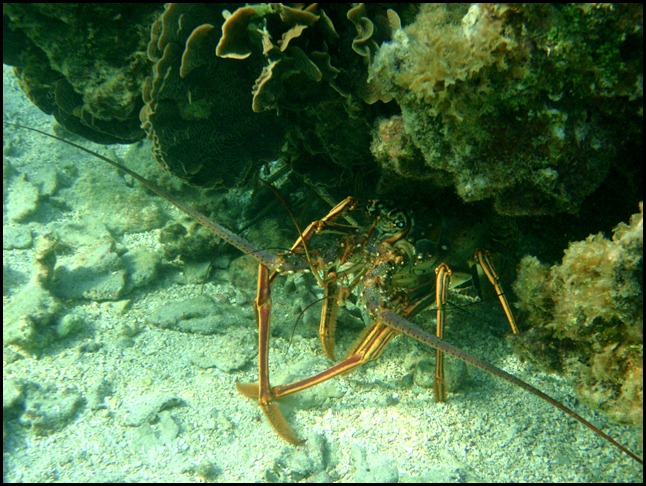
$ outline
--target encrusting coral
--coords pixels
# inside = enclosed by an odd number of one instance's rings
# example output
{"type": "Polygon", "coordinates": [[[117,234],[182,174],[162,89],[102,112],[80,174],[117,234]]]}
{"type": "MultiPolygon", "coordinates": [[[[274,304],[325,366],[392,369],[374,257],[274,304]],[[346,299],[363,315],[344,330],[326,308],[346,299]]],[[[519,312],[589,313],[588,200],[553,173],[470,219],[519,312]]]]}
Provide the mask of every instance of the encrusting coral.
{"type": "Polygon", "coordinates": [[[629,224],[621,223],[615,227],[612,241],[600,233],[570,244],[560,265],[549,266],[538,261],[535,257],[527,256],[521,262],[518,277],[513,288],[520,301],[520,309],[528,313],[527,321],[531,328],[511,340],[521,354],[553,370],[561,371],[573,380],[580,398],[618,420],[626,423],[637,424],[642,423],[643,409],[643,206],[640,202],[640,213],[631,216],[629,224]]]}
{"type": "MultiPolygon", "coordinates": [[[[401,109],[405,132],[423,155],[426,168],[419,176],[426,177],[434,171],[443,171],[446,179],[453,182],[460,197],[467,202],[492,198],[497,213],[513,215],[544,214],[576,211],[585,197],[597,189],[612,167],[627,164],[619,151],[627,138],[641,139],[642,85],[642,6],[565,5],[424,4],[412,24],[394,32],[392,41],[382,43],[370,67],[370,82],[396,101],[401,109]]],[[[385,160],[375,153],[382,165],[385,160]]]]}
{"type": "Polygon", "coordinates": [[[145,55],[145,48],[151,23],[162,9],[161,5],[153,3],[106,4],[88,3],[84,4],[4,3],[3,8],[3,62],[13,66],[22,88],[33,103],[46,113],[52,114],[62,126],[96,143],[131,143],[142,139],[146,135],[140,127],[138,113],[142,106],[141,87],[150,67],[145,55]]]}
{"type": "MultiPolygon", "coordinates": [[[[334,197],[391,198],[413,195],[406,204],[433,205],[453,188],[464,202],[491,201],[495,213],[507,216],[577,214],[584,200],[605,183],[619,185],[639,179],[642,131],[643,11],[642,4],[396,4],[319,4],[292,6],[273,4],[238,4],[199,4],[74,6],[38,4],[5,4],[4,61],[15,66],[23,89],[36,104],[70,130],[100,143],[133,142],[147,134],[158,162],[175,175],[196,185],[236,187],[254,181],[262,166],[279,158],[303,179],[334,191],[334,197]]],[[[642,198],[633,191],[626,199],[632,204],[642,198]]]]}

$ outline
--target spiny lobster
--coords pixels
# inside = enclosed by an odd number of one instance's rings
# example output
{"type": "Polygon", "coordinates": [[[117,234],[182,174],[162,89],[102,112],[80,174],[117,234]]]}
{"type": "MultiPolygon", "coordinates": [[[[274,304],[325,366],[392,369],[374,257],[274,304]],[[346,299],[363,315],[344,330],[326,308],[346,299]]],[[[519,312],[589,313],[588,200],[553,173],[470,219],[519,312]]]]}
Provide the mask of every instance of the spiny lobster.
{"type": "MultiPolygon", "coordinates": [[[[437,350],[435,393],[436,400],[445,399],[444,374],[441,357],[447,354],[525,390],[566,413],[641,464],[643,460],[604,432],[572,410],[533,386],[443,340],[442,335],[451,271],[446,263],[439,263],[435,269],[435,304],[437,308],[437,335],[432,334],[411,323],[409,319],[430,303],[430,299],[416,295],[420,285],[415,269],[419,266],[427,270],[429,264],[406,238],[412,223],[407,213],[386,209],[374,200],[364,206],[354,197],[346,198],[321,219],[310,224],[300,235],[289,251],[276,254],[257,248],[250,242],[195,210],[127,167],[80,145],[40,130],[4,121],[8,125],[33,131],[60,141],[99,158],[138,181],[149,190],[163,198],[207,228],[220,238],[256,260],[259,265],[257,292],[254,304],[259,336],[258,353],[258,383],[237,383],[237,388],[243,395],[255,399],[270,423],[281,437],[293,444],[302,442],[285,419],[277,403],[280,399],[350,371],[380,356],[386,346],[396,335],[404,334],[437,350]],[[314,376],[288,384],[272,386],[268,375],[271,302],[271,285],[279,275],[310,271],[325,292],[320,331],[321,344],[328,357],[334,358],[334,340],[337,306],[353,292],[362,300],[370,317],[370,323],[346,358],[314,376]],[[352,216],[354,212],[363,214],[368,223],[358,224],[352,216]],[[332,238],[333,244],[325,244],[324,237],[332,238]],[[339,223],[344,217],[349,223],[339,223]]],[[[512,312],[486,251],[478,250],[474,257],[495,289],[513,332],[518,332],[512,312]]]]}

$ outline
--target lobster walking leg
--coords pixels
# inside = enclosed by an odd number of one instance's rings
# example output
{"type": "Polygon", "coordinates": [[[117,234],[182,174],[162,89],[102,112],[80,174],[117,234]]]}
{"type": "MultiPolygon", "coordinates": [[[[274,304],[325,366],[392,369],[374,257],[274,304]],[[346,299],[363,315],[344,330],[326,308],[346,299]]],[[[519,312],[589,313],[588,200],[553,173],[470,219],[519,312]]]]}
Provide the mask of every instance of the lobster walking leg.
{"type": "MultiPolygon", "coordinates": [[[[500,284],[500,279],[490,258],[488,250],[477,249],[475,254],[475,258],[493,287],[504,311],[511,328],[513,334],[518,334],[518,330],[513,313],[503,290],[500,284]]],[[[447,265],[443,263],[436,268],[436,301],[437,313],[436,336],[442,340],[445,322],[445,307],[447,302],[451,271],[447,265]]],[[[444,353],[440,348],[436,348],[436,369],[434,387],[434,397],[437,402],[445,401],[446,397],[446,391],[444,379],[445,375],[444,368],[444,353]]]]}
{"type": "Polygon", "coordinates": [[[366,328],[366,330],[355,347],[347,357],[335,365],[313,376],[290,384],[273,387],[272,393],[275,401],[279,399],[319,384],[342,374],[346,374],[365,363],[378,358],[392,338],[398,334],[394,330],[378,321],[366,328]]]}
{"type": "Polygon", "coordinates": [[[257,399],[259,406],[270,423],[281,437],[291,443],[296,444],[304,442],[297,437],[288,423],[274,400],[273,392],[270,385],[268,365],[271,307],[271,295],[269,275],[269,269],[260,263],[258,275],[257,294],[254,304],[255,315],[258,328],[259,343],[258,348],[258,364],[259,384],[242,383],[236,382],[236,388],[245,396],[257,399]]]}
{"type": "Polygon", "coordinates": [[[519,333],[511,307],[500,284],[500,280],[491,260],[488,251],[480,249],[478,249],[475,254],[476,261],[477,261],[493,287],[504,311],[511,328],[513,334],[517,334],[519,333]]]}
{"type": "MultiPolygon", "coordinates": [[[[451,271],[447,265],[443,263],[436,268],[436,305],[437,309],[436,326],[436,334],[439,339],[443,339],[443,335],[445,320],[445,308],[448,298],[448,291],[450,284],[450,279],[451,271]]],[[[446,391],[444,381],[444,352],[438,347],[436,350],[436,368],[434,386],[434,397],[436,402],[440,402],[446,400],[446,391]]]]}
{"type": "Polygon", "coordinates": [[[343,286],[338,280],[336,273],[333,268],[326,276],[324,282],[324,291],[323,306],[319,328],[319,335],[321,344],[324,352],[330,360],[335,360],[335,337],[337,317],[338,302],[343,291],[343,286]]]}
{"type": "Polygon", "coordinates": [[[298,438],[285,419],[276,402],[284,397],[311,387],[342,374],[346,374],[366,362],[377,358],[391,339],[398,333],[389,327],[377,322],[370,326],[360,339],[358,343],[348,357],[336,365],[314,376],[286,385],[271,387],[268,372],[268,350],[270,331],[270,318],[271,302],[269,272],[267,268],[261,264],[259,268],[258,287],[257,296],[254,302],[254,308],[258,326],[259,340],[259,383],[236,383],[237,390],[247,397],[258,400],[258,404],[272,426],[280,436],[289,442],[294,444],[303,443],[302,439],[298,438]]]}

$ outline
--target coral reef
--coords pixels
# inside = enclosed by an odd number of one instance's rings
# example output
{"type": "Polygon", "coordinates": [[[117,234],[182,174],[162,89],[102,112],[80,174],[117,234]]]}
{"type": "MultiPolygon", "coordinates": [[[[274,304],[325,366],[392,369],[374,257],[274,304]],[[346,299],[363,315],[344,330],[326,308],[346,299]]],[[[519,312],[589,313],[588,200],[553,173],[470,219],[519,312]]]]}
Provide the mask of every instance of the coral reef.
{"type": "Polygon", "coordinates": [[[152,75],[147,78],[143,88],[144,106],[140,114],[142,125],[153,144],[153,151],[158,161],[170,172],[194,184],[233,187],[249,181],[263,162],[271,161],[278,156],[278,151],[283,143],[284,129],[282,121],[271,112],[254,113],[251,108],[252,101],[251,90],[256,70],[261,71],[260,59],[251,60],[251,66],[228,59],[216,58],[214,51],[223,19],[219,9],[207,5],[170,4],[152,27],[152,34],[148,48],[148,57],[153,63],[152,75]]]}
{"type": "Polygon", "coordinates": [[[145,133],[152,141],[156,159],[173,174],[196,185],[236,187],[254,180],[263,164],[279,158],[307,181],[338,190],[336,197],[397,197],[415,181],[417,200],[427,202],[435,187],[452,187],[465,202],[492,200],[496,213],[513,216],[576,213],[584,201],[611,176],[632,180],[641,169],[641,153],[643,44],[643,6],[639,4],[502,5],[482,4],[398,4],[395,10],[383,4],[314,4],[307,7],[276,4],[231,5],[181,4],[135,6],[97,5],[92,6],[9,4],[4,5],[4,61],[15,66],[25,92],[44,112],[53,113],[64,127],[100,143],[137,141],[145,133]],[[392,148],[401,146],[406,157],[392,159],[392,148]]]}
{"type": "Polygon", "coordinates": [[[261,60],[265,66],[257,72],[257,80],[249,87],[253,93],[253,111],[279,110],[287,128],[285,157],[297,171],[320,184],[333,185],[342,178],[339,171],[344,171],[346,184],[350,174],[367,181],[367,172],[358,170],[374,167],[369,152],[371,124],[382,107],[370,106],[381,98],[367,82],[367,65],[379,44],[390,37],[393,28],[400,26],[397,14],[381,6],[359,5],[351,8],[340,4],[320,7],[315,4],[305,9],[298,9],[277,4],[242,7],[227,16],[216,51],[218,56],[246,64],[261,60]]]}
{"type": "Polygon", "coordinates": [[[258,4],[224,10],[221,5],[169,4],[163,9],[158,5],[138,9],[134,7],[23,6],[10,4],[4,8],[5,32],[4,60],[15,67],[24,91],[43,111],[54,114],[63,127],[99,143],[132,142],[141,139],[144,132],[152,142],[156,160],[173,174],[196,185],[236,187],[252,180],[262,165],[281,156],[299,172],[329,184],[331,176],[341,180],[340,168],[358,175],[358,168],[374,166],[369,152],[371,125],[379,108],[368,105],[381,99],[367,82],[367,65],[379,46],[400,23],[397,14],[381,6],[330,5],[324,10],[316,5],[304,9],[277,4],[258,4]]]}
{"type": "Polygon", "coordinates": [[[436,186],[448,185],[450,182],[441,171],[428,171],[424,164],[423,158],[420,152],[406,132],[404,121],[401,115],[395,115],[389,118],[377,120],[372,139],[371,152],[379,162],[386,178],[391,175],[400,178],[412,180],[418,179],[425,180],[431,179],[436,186]]]}
{"type": "Polygon", "coordinates": [[[145,135],[139,125],[138,114],[142,106],[141,87],[150,67],[144,53],[151,24],[163,7],[159,4],[58,4],[4,3],[3,8],[3,62],[13,66],[24,91],[34,103],[47,114],[52,114],[62,126],[90,140],[100,143],[129,143],[142,139],[145,135]]]}
{"type": "MultiPolygon", "coordinates": [[[[419,172],[421,178],[440,170],[452,182],[463,201],[476,201],[492,198],[497,212],[513,215],[546,214],[577,211],[585,197],[597,189],[613,165],[632,172],[637,169],[627,167],[621,149],[627,140],[640,139],[642,115],[642,35],[643,7],[635,5],[550,5],[512,6],[472,4],[426,4],[421,7],[415,22],[393,34],[393,41],[382,43],[370,67],[370,79],[374,86],[395,100],[401,109],[405,133],[423,155],[427,169],[419,172]]],[[[382,154],[374,153],[381,164],[388,164],[382,154]]]]}
{"type": "Polygon", "coordinates": [[[571,243],[564,256],[561,264],[550,267],[529,256],[522,260],[514,290],[520,301],[520,308],[528,313],[529,330],[513,338],[512,342],[521,354],[540,363],[550,369],[562,371],[574,381],[578,394],[582,399],[620,421],[635,424],[642,423],[643,408],[643,205],[640,203],[640,213],[632,215],[629,225],[622,223],[615,227],[612,241],[601,234],[591,235],[584,241],[571,243]]]}
{"type": "MultiPolygon", "coordinates": [[[[43,346],[24,336],[35,356],[20,341],[3,349],[3,399],[4,481],[92,482],[96,480],[125,482],[216,480],[222,482],[247,482],[285,479],[318,482],[397,480],[423,482],[520,480],[524,481],[629,482],[642,479],[644,470],[571,421],[565,428],[562,413],[527,398],[525,390],[502,384],[498,378],[477,372],[449,405],[433,405],[430,392],[414,383],[424,381],[428,360],[407,372],[408,354],[419,348],[410,339],[397,339],[383,357],[349,379],[337,379],[294,396],[287,418],[309,435],[303,447],[289,447],[259,419],[258,408],[235,393],[232,383],[256,378],[257,335],[252,302],[256,294],[257,264],[249,257],[239,258],[210,278],[189,278],[181,261],[164,261],[153,276],[149,265],[130,271],[143,251],[159,250],[160,227],[172,218],[168,233],[184,233],[177,223],[192,231],[185,218],[124,176],[57,142],[49,143],[31,133],[5,128],[4,186],[10,194],[21,178],[39,187],[35,210],[3,227],[3,269],[4,317],[25,315],[36,334],[47,329],[43,346]],[[58,299],[60,311],[46,301],[35,302],[29,292],[52,296],[43,285],[26,287],[40,235],[49,230],[57,232],[65,246],[42,256],[56,255],[58,264],[84,255],[69,223],[85,234],[86,246],[110,234],[131,281],[152,282],[113,301],[80,298],[58,299]],[[192,309],[200,294],[214,302],[192,324],[180,321],[170,329],[154,317],[192,309]],[[207,335],[195,334],[207,326],[217,332],[207,335]],[[54,433],[49,439],[35,436],[54,433]]],[[[274,219],[284,210],[273,195],[253,201],[250,189],[231,191],[199,191],[158,170],[147,143],[110,148],[106,155],[123,161],[186,202],[269,251],[285,251],[298,236],[292,222],[274,219]],[[291,234],[278,243],[274,240],[282,231],[291,234]],[[222,193],[231,194],[224,204],[217,196],[222,193]]],[[[289,371],[299,370],[301,379],[329,365],[314,348],[319,321],[322,292],[305,273],[272,284],[272,382],[287,383],[289,371]]],[[[501,360],[558,398],[570,393],[560,380],[543,380],[544,375],[518,362],[500,336],[462,314],[453,323],[452,341],[492,363],[501,360]]],[[[16,82],[5,69],[5,117],[47,129],[52,122],[15,90],[16,82]]],[[[290,177],[291,186],[279,186],[299,222],[308,223],[313,217],[301,217],[301,207],[315,206],[316,218],[327,212],[303,181],[290,177]]],[[[637,428],[620,427],[595,417],[595,424],[639,454],[643,444],[637,428]]],[[[464,224],[464,211],[477,221],[491,210],[485,204],[455,205],[456,223],[464,224]]],[[[179,242],[179,257],[185,262],[204,246],[199,242],[179,242]]],[[[349,308],[345,344],[363,322],[355,309],[349,308]]],[[[218,269],[237,253],[202,255],[202,262],[215,256],[218,269]]],[[[56,267],[43,260],[42,278],[56,277],[56,267]]],[[[427,212],[432,220],[438,211],[411,205],[417,214],[427,212]]],[[[499,326],[500,309],[495,304],[496,315],[480,310],[499,326]]]]}

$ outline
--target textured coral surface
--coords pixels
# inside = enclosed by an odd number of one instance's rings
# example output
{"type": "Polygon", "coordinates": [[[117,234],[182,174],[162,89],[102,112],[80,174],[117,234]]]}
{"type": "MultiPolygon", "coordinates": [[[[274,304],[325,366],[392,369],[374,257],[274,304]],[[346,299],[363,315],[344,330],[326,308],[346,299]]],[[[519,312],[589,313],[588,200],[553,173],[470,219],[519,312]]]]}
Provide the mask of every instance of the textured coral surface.
{"type": "Polygon", "coordinates": [[[380,47],[370,68],[372,82],[397,102],[402,112],[403,130],[424,158],[426,169],[417,171],[417,177],[411,175],[412,170],[392,168],[385,154],[374,154],[390,173],[412,179],[427,178],[440,170],[453,183],[458,194],[465,202],[493,198],[497,212],[516,215],[576,212],[585,197],[597,189],[613,166],[631,170],[623,158],[624,141],[635,137],[641,129],[642,6],[592,6],[427,4],[422,6],[414,22],[393,34],[393,39],[380,47]]]}
{"type": "MultiPolygon", "coordinates": [[[[131,142],[142,138],[137,111],[159,162],[174,174],[197,185],[229,187],[253,182],[266,162],[278,158],[312,184],[329,187],[339,199],[346,196],[398,198],[406,187],[414,187],[414,202],[432,205],[437,189],[448,188],[466,202],[487,201],[499,215],[575,214],[589,197],[605,183],[627,184],[641,171],[642,80],[642,4],[503,5],[491,4],[402,4],[392,8],[379,4],[335,4],[292,7],[278,4],[235,5],[173,4],[162,6],[7,4],[4,8],[4,62],[15,66],[24,90],[36,104],[70,130],[98,142],[131,142]]],[[[640,198],[633,190],[631,205],[640,198]]]]}
{"type": "Polygon", "coordinates": [[[139,125],[138,114],[142,106],[141,87],[150,67],[145,55],[145,50],[151,24],[162,9],[161,4],[55,4],[3,3],[3,63],[14,66],[22,88],[32,101],[46,113],[53,114],[60,124],[90,140],[101,143],[129,143],[142,139],[144,134],[139,125]]]}
{"type": "Polygon", "coordinates": [[[561,371],[575,381],[579,397],[622,422],[640,424],[643,419],[643,209],[640,203],[640,213],[631,216],[629,224],[621,223],[615,228],[612,240],[601,234],[591,235],[583,241],[573,242],[566,251],[561,264],[550,267],[529,256],[522,260],[514,290],[520,301],[520,308],[528,313],[527,322],[531,327],[527,332],[513,339],[518,351],[551,369],[561,371]]]}

